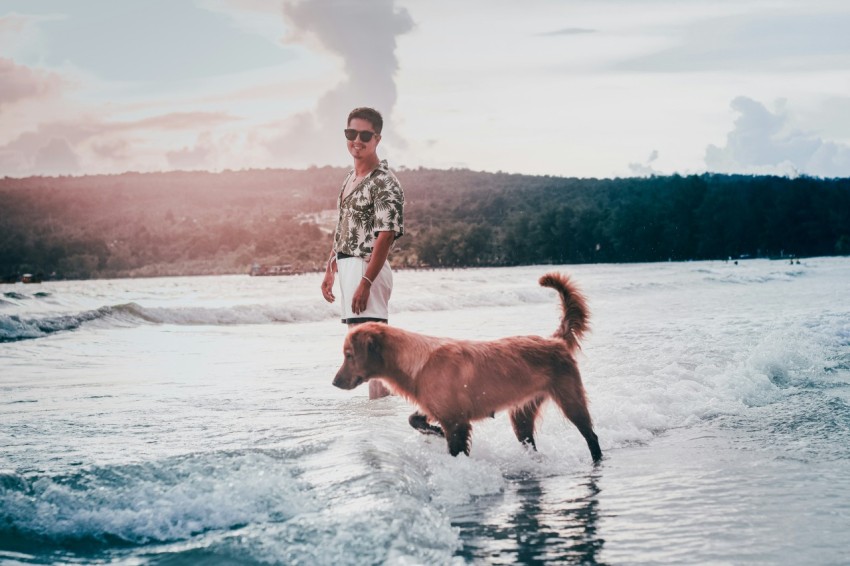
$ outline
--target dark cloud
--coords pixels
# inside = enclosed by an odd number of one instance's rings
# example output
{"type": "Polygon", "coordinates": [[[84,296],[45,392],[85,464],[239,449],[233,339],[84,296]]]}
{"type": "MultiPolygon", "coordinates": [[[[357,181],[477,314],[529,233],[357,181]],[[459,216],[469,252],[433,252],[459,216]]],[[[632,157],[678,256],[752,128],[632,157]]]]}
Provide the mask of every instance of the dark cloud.
{"type": "Polygon", "coordinates": [[[749,173],[804,174],[825,177],[850,177],[850,146],[824,140],[814,135],[799,131],[789,130],[789,116],[782,108],[772,113],[761,103],[745,97],[736,97],[730,105],[739,115],[735,122],[734,129],[729,133],[724,147],[710,145],[706,148],[705,161],[708,170],[729,173],[749,173]]]}
{"type": "Polygon", "coordinates": [[[297,116],[290,121],[293,127],[271,142],[270,149],[282,152],[280,157],[295,157],[299,154],[316,162],[340,162],[340,156],[345,156],[341,133],[349,111],[358,106],[371,106],[383,113],[387,125],[384,132],[385,139],[394,130],[390,117],[397,101],[395,77],[398,66],[396,37],[413,29],[414,23],[406,9],[396,7],[393,0],[377,0],[366,2],[350,0],[307,0],[297,3],[285,3],[284,15],[296,32],[295,37],[310,33],[327,49],[342,59],[346,77],[338,86],[321,96],[313,113],[297,116]]]}

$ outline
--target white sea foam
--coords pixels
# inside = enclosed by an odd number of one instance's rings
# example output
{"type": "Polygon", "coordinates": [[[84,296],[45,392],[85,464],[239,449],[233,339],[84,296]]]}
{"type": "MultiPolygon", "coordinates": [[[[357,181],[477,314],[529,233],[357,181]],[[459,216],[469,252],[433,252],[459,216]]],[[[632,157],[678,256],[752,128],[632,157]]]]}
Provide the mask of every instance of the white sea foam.
{"type": "Polygon", "coordinates": [[[25,535],[53,542],[86,539],[103,540],[111,536],[135,544],[184,539],[211,529],[223,529],[254,522],[280,521],[310,509],[314,504],[291,475],[289,466],[271,457],[256,453],[199,455],[143,464],[92,469],[56,477],[37,475],[30,478],[7,472],[0,481],[0,515],[4,528],[14,528],[25,535]]]}
{"type": "MultiPolygon", "coordinates": [[[[339,318],[338,306],[310,297],[295,297],[283,302],[276,296],[265,302],[222,306],[191,305],[191,300],[180,301],[174,306],[146,306],[137,302],[103,306],[95,309],[76,312],[66,309],[60,312],[51,311],[43,306],[23,310],[20,314],[0,314],[0,342],[39,338],[58,332],[76,330],[97,320],[101,325],[114,324],[117,328],[131,324],[153,323],[192,326],[241,325],[314,322],[339,318]]],[[[526,288],[458,292],[457,288],[443,294],[436,292],[423,292],[416,296],[400,297],[392,302],[392,313],[409,312],[435,312],[484,307],[513,306],[519,304],[552,303],[552,294],[546,290],[530,285],[526,288]]]]}

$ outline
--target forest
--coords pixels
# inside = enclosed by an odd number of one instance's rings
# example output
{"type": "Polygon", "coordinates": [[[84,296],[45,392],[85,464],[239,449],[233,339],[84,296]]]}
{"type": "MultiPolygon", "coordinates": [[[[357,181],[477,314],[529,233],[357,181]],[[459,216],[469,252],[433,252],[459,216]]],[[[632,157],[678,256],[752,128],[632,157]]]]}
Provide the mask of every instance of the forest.
{"type": "MultiPolygon", "coordinates": [[[[405,235],[397,241],[391,258],[395,267],[446,267],[615,262],[644,262],[763,257],[850,255],[850,179],[797,178],[711,174],[638,178],[590,179],[402,167],[395,171],[405,191],[405,235]]],[[[305,170],[280,169],[204,172],[126,173],[117,175],[11,178],[0,179],[0,277],[14,282],[27,272],[48,279],[70,279],[247,273],[252,264],[289,265],[293,271],[319,270],[330,253],[337,195],[346,169],[316,166],[305,170]]]]}

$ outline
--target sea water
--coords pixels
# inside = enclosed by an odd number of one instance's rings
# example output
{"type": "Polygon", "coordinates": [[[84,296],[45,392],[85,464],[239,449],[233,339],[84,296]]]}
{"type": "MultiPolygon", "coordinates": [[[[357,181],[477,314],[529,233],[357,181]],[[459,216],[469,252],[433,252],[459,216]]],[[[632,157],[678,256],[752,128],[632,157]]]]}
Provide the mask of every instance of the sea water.
{"type": "Polygon", "coordinates": [[[450,457],[443,439],[421,435],[406,424],[413,407],[397,396],[369,402],[365,386],[348,392],[332,387],[346,329],[338,320],[338,307],[321,299],[319,274],[284,277],[223,276],[0,285],[0,563],[233,564],[850,564],[850,258],[813,258],[797,263],[764,260],[623,265],[555,266],[396,272],[390,324],[427,334],[473,339],[554,332],[560,314],[557,294],[536,284],[551,269],[571,273],[590,301],[592,329],[578,358],[605,460],[595,467],[577,430],[550,403],[539,425],[536,454],[517,443],[505,414],[475,424],[470,457],[450,457]]]}

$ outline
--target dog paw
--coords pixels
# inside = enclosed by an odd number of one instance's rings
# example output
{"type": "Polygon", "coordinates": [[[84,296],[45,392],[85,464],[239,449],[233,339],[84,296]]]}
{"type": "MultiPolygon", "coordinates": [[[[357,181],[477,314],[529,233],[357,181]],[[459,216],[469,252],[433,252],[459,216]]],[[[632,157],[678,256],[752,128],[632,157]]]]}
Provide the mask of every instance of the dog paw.
{"type": "Polygon", "coordinates": [[[441,427],[428,423],[427,418],[424,414],[416,412],[409,417],[409,423],[412,427],[420,432],[420,433],[428,435],[434,435],[444,437],[444,433],[441,427]]]}

